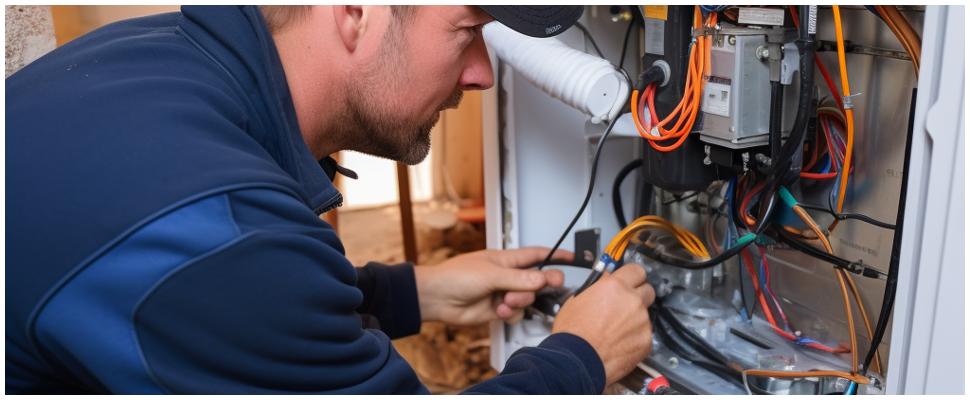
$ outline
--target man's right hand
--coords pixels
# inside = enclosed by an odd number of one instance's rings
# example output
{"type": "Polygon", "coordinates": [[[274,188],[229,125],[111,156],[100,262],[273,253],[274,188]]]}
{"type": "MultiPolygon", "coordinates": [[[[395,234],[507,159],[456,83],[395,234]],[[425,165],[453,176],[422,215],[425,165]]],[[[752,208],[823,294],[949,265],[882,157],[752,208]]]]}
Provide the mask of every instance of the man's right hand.
{"type": "Polygon", "coordinates": [[[611,273],[605,273],[598,281],[578,295],[568,300],[559,312],[553,325],[552,333],[567,332],[585,339],[595,350],[603,362],[607,384],[614,383],[632,371],[634,367],[652,351],[652,329],[647,308],[655,299],[654,289],[646,280],[646,274],[643,268],[634,264],[629,264],[611,273]]]}

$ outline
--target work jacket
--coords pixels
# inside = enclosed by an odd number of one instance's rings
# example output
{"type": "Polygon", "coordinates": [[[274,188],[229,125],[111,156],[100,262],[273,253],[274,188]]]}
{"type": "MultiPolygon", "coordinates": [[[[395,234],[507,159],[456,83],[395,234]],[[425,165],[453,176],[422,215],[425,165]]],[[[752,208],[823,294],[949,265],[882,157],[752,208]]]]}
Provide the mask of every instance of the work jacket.
{"type": "MultiPolygon", "coordinates": [[[[302,140],[287,82],[274,42],[257,7],[186,6],[179,12],[121,21],[97,30],[58,48],[6,80],[6,393],[428,393],[406,361],[395,351],[390,339],[419,332],[421,319],[412,265],[353,268],[334,230],[318,216],[343,202],[331,181],[336,166],[330,159],[316,160],[302,140]]],[[[600,393],[604,388],[603,364],[587,341],[569,334],[555,334],[536,346],[513,353],[500,375],[469,390],[476,393],[600,393]]]]}

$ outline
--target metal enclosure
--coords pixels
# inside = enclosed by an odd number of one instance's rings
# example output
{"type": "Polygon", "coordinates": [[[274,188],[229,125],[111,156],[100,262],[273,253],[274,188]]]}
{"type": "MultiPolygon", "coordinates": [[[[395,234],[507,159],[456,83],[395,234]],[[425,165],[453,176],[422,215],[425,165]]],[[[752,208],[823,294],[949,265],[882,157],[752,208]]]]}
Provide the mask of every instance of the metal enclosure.
{"type": "MultiPolygon", "coordinates": [[[[768,144],[770,98],[769,63],[758,54],[763,50],[767,39],[764,30],[736,28],[725,28],[725,39],[714,41],[711,51],[711,76],[705,86],[700,110],[704,115],[703,124],[699,132],[703,141],[731,148],[743,148],[768,144]]],[[[797,100],[797,88],[791,82],[797,82],[798,74],[794,73],[785,90],[782,126],[788,127],[793,119],[797,100]]]]}
{"type": "MultiPolygon", "coordinates": [[[[962,238],[963,204],[963,14],[963,6],[928,6],[924,8],[905,8],[904,13],[923,34],[923,62],[916,105],[909,192],[905,216],[899,285],[894,320],[880,348],[887,365],[885,393],[963,393],[964,282],[962,238]]],[[[553,244],[579,206],[585,191],[595,142],[605,125],[590,125],[581,113],[552,99],[521,78],[518,73],[494,59],[497,87],[484,97],[487,239],[490,249],[553,244]]],[[[846,56],[857,116],[855,167],[848,191],[846,209],[886,221],[895,220],[900,192],[908,122],[917,79],[908,60],[851,53],[846,56]]],[[[768,249],[774,287],[792,320],[813,337],[839,342],[848,338],[831,266],[792,250],[768,249]]],[[[618,123],[616,133],[605,145],[593,197],[573,231],[600,227],[605,242],[620,229],[613,217],[609,187],[621,166],[642,155],[642,141],[628,124],[618,123]]],[[[848,260],[861,260],[884,269],[889,265],[893,232],[868,225],[846,222],[831,237],[835,253],[848,260]]],[[[536,344],[549,333],[547,324],[537,320],[526,320],[514,325],[492,324],[492,365],[499,370],[518,347],[536,344]]],[[[842,11],[847,40],[875,48],[902,48],[882,22],[863,8],[846,6],[842,11]]],[[[612,63],[619,59],[626,23],[612,22],[605,6],[588,6],[582,19],[612,63]]],[[[751,135],[719,138],[728,141],[758,137],[768,105],[732,97],[735,104],[743,100],[749,116],[738,121],[705,122],[705,131],[723,123],[751,135]]],[[[740,393],[736,387],[723,385],[681,365],[679,371],[694,380],[697,393],[740,393]]],[[[867,309],[874,314],[881,304],[884,280],[857,279],[867,309]]],[[[672,205],[661,210],[664,216],[699,233],[701,220],[686,207],[672,205]]],[[[738,285],[737,261],[731,260],[712,270],[701,282],[717,279],[730,289],[738,285]]],[[[622,187],[625,215],[633,215],[640,178],[633,174],[622,187]]],[[[656,49],[657,38],[648,36],[633,42],[625,67],[634,72],[645,45],[656,49]]],[[[831,9],[819,8],[818,40],[834,40],[831,9]]],[[[577,49],[586,49],[581,33],[573,28],[559,38],[577,49]]],[[[817,187],[802,185],[799,196],[822,204],[824,192],[817,187]]],[[[566,267],[567,285],[577,285],[587,271],[566,267]]],[[[657,346],[648,363],[660,367],[670,358],[657,346]]],[[[836,53],[820,52],[822,62],[837,75],[836,53]]],[[[723,326],[711,326],[705,337],[716,338],[733,323],[726,316],[723,326]]],[[[862,349],[869,346],[864,328],[858,319],[856,329],[862,349]]],[[[731,291],[712,291],[711,301],[730,301],[731,291]]],[[[838,365],[842,361],[825,359],[806,362],[838,365]]],[[[572,231],[562,247],[572,248],[572,231]]],[[[742,346],[726,339],[719,345],[742,346]]],[[[738,47],[754,46],[739,38],[738,47]]],[[[766,113],[762,131],[767,132],[766,113]]],[[[659,23],[648,20],[648,28],[659,23]]]]}

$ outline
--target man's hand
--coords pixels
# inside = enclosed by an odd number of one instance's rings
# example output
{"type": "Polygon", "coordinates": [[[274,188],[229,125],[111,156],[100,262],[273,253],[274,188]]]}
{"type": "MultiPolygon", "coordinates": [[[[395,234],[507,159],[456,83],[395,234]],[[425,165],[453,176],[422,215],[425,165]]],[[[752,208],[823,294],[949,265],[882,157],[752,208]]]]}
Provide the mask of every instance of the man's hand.
{"type": "Polygon", "coordinates": [[[652,328],[649,318],[647,308],[655,299],[654,289],[646,280],[646,274],[643,268],[635,264],[628,264],[611,274],[606,273],[594,284],[565,303],[553,323],[552,333],[567,332],[585,339],[596,351],[603,362],[607,384],[616,382],[628,373],[652,351],[652,328]]]}
{"type": "MultiPolygon", "coordinates": [[[[440,321],[458,325],[472,325],[499,319],[512,322],[520,319],[523,314],[523,309],[534,301],[536,291],[548,286],[559,287],[564,283],[561,271],[551,270],[538,271],[532,267],[542,261],[550,249],[542,247],[530,247],[511,250],[484,250],[455,257],[435,266],[416,266],[414,270],[422,319],[426,321],[440,321]]],[[[554,260],[567,261],[573,257],[569,251],[559,250],[554,255],[554,260]]]]}

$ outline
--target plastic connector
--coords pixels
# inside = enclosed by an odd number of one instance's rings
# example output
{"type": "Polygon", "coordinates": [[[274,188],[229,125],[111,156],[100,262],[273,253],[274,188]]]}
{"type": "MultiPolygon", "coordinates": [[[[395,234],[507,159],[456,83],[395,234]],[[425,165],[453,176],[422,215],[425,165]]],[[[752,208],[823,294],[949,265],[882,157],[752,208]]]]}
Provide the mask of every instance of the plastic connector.
{"type": "Polygon", "coordinates": [[[736,242],[736,246],[740,246],[747,245],[747,244],[756,240],[758,236],[756,234],[752,233],[748,233],[738,238],[736,242]]]}
{"type": "Polygon", "coordinates": [[[644,71],[639,75],[636,88],[641,92],[645,90],[647,86],[654,83],[665,84],[669,79],[669,65],[666,69],[660,64],[656,63],[644,71]]]}
{"type": "Polygon", "coordinates": [[[798,205],[797,201],[786,187],[779,185],[778,192],[780,196],[784,202],[789,208],[793,208],[798,205]]]}

